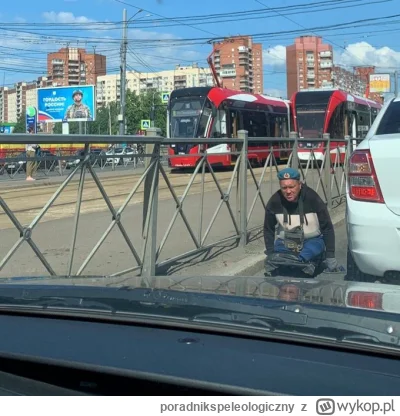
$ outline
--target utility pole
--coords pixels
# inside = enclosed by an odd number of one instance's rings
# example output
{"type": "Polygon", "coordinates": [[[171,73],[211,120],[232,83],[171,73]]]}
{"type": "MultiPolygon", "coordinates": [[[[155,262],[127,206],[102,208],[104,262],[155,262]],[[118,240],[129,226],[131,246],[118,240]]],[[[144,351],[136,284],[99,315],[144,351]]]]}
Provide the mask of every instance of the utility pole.
{"type": "Polygon", "coordinates": [[[398,94],[398,72],[397,69],[394,73],[394,92],[396,98],[398,94]]]}
{"type": "Polygon", "coordinates": [[[127,10],[123,8],[123,16],[122,23],[123,25],[122,30],[121,53],[120,79],[120,113],[118,118],[119,122],[119,134],[124,136],[125,132],[125,127],[126,123],[125,116],[126,94],[126,66],[127,44],[128,44],[127,37],[127,10]]]}

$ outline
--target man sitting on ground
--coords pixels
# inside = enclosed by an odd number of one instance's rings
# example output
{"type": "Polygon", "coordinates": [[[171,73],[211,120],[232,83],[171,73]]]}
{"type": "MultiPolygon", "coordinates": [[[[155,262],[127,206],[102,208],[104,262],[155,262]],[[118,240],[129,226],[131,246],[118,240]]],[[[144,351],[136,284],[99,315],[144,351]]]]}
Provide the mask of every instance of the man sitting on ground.
{"type": "Polygon", "coordinates": [[[335,234],[333,225],[326,205],[316,192],[300,181],[300,173],[292,168],[286,168],[278,173],[280,188],[270,199],[266,207],[264,225],[264,236],[267,258],[265,271],[270,272],[276,268],[268,262],[278,253],[290,254],[293,260],[304,263],[303,272],[313,276],[316,264],[312,262],[325,253],[325,265],[329,272],[337,271],[339,267],[335,255],[335,234]]]}

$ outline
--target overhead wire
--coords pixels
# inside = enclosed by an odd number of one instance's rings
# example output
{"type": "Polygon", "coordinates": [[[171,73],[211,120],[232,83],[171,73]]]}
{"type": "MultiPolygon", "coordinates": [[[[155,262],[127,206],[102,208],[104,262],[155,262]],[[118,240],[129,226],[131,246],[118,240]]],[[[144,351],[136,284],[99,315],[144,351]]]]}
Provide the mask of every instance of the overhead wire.
{"type": "MultiPolygon", "coordinates": [[[[116,2],[135,8],[139,10],[142,10],[153,15],[163,18],[165,18],[165,16],[163,16],[152,11],[147,10],[143,8],[135,6],[129,3],[125,2],[121,0],[113,0],[116,2]]],[[[198,28],[183,21],[174,18],[176,22],[177,22],[181,25],[186,25],[184,26],[195,28],[193,29],[201,31],[204,33],[210,34],[213,36],[219,36],[218,34],[205,30],[198,28]]]]}

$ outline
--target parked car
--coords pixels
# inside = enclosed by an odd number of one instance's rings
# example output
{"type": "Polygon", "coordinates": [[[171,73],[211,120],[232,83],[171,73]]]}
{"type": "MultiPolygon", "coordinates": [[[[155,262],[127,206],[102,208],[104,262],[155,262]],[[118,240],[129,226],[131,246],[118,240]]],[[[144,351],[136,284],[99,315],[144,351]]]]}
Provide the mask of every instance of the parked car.
{"type": "MultiPolygon", "coordinates": [[[[70,160],[68,160],[65,165],[66,169],[70,169],[76,167],[84,157],[84,150],[80,150],[75,153],[76,159],[70,160]]],[[[101,149],[99,149],[95,148],[90,150],[90,162],[93,166],[96,160],[96,157],[105,155],[105,152],[101,149]]],[[[105,160],[103,159],[98,161],[99,166],[103,166],[105,164],[105,160]]]]}
{"type": "MultiPolygon", "coordinates": [[[[55,155],[50,152],[51,151],[45,150],[40,150],[38,156],[44,160],[40,160],[37,169],[52,170],[57,166],[57,164],[53,158],[55,159],[55,155]]],[[[14,157],[20,160],[11,162],[6,165],[6,169],[10,174],[16,171],[25,172],[26,170],[26,153],[25,151],[14,157]]]]}
{"type": "Polygon", "coordinates": [[[119,147],[114,149],[110,149],[107,153],[106,152],[107,156],[114,156],[112,157],[107,158],[107,163],[112,163],[112,162],[114,158],[114,164],[117,164],[115,165],[126,163],[133,160],[136,153],[134,149],[130,147],[119,147]]]}
{"type": "Polygon", "coordinates": [[[388,100],[378,115],[367,135],[351,155],[348,166],[347,189],[347,210],[346,217],[348,241],[348,254],[347,258],[348,280],[368,282],[398,279],[400,284],[400,178],[395,167],[400,165],[400,97],[388,100]]]}

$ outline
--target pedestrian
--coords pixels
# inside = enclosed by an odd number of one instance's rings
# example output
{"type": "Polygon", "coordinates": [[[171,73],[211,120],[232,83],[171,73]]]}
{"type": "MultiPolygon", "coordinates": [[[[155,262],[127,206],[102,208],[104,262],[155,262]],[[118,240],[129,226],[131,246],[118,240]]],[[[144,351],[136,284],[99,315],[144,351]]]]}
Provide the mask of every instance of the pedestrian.
{"type": "MultiPolygon", "coordinates": [[[[27,161],[26,166],[26,176],[27,174],[26,180],[29,181],[36,181],[33,177],[36,172],[37,168],[37,162],[35,161],[27,161]]],[[[39,147],[38,144],[27,144],[26,147],[26,157],[28,158],[32,158],[36,156],[37,151],[39,147]]],[[[34,130],[32,126],[28,128],[28,133],[30,134],[34,134],[34,130]]]]}
{"type": "Polygon", "coordinates": [[[335,257],[335,231],[326,205],[316,192],[300,181],[300,174],[296,169],[286,168],[278,173],[280,190],[273,194],[266,207],[264,227],[264,236],[267,258],[273,258],[274,253],[292,253],[299,262],[304,264],[303,272],[312,275],[316,267],[310,262],[325,252],[325,266],[329,272],[338,271],[339,265],[335,257]]]}

